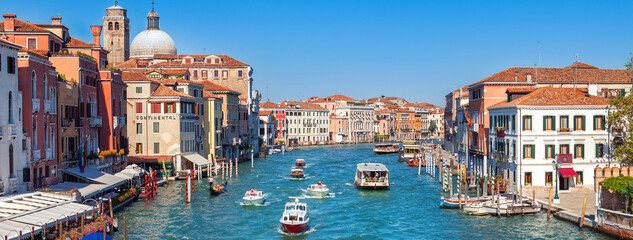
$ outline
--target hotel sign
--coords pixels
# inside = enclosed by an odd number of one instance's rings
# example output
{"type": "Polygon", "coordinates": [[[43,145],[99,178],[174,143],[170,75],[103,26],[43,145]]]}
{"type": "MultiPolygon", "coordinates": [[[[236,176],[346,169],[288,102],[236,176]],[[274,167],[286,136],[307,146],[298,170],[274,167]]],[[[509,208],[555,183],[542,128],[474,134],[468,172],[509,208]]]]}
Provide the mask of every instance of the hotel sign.
{"type": "Polygon", "coordinates": [[[572,154],[559,154],[558,157],[558,162],[561,163],[569,163],[569,164],[573,163],[573,158],[572,154]]]}
{"type": "Polygon", "coordinates": [[[178,118],[176,116],[172,115],[164,115],[160,116],[158,115],[154,115],[146,116],[139,115],[135,116],[136,120],[178,120],[178,118]]]}

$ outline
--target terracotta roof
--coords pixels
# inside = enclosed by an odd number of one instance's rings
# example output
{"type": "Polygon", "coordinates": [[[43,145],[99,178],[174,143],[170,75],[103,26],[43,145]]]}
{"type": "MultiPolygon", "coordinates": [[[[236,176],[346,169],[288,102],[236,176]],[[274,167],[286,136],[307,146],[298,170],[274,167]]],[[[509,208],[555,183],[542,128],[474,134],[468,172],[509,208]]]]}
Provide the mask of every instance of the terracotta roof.
{"type": "Polygon", "coordinates": [[[16,44],[5,40],[1,38],[0,37],[0,42],[13,46],[13,47],[22,48],[22,46],[16,44]]]}
{"type": "Polygon", "coordinates": [[[203,89],[203,98],[208,99],[216,99],[223,100],[223,98],[222,97],[212,93],[208,91],[204,91],[203,89]]]}
{"type": "MultiPolygon", "coordinates": [[[[157,63],[150,66],[148,67],[183,67],[206,66],[248,66],[248,64],[246,64],[231,57],[227,55],[215,55],[223,59],[219,64],[213,63],[199,62],[189,63],[185,63],[178,61],[169,61],[157,63]]],[[[187,56],[193,56],[191,55],[177,55],[182,57],[187,56]]],[[[178,57],[177,57],[173,59],[178,59],[178,57]]],[[[160,55],[164,55],[166,54],[162,54],[160,55]]]]}
{"type": "Polygon", "coordinates": [[[157,71],[155,72],[159,72],[164,75],[185,75],[188,71],[188,69],[186,68],[168,68],[166,69],[151,69],[146,73],[157,71]]]}
{"type": "Polygon", "coordinates": [[[27,49],[23,48],[19,50],[19,52],[23,52],[28,53],[32,55],[35,55],[41,57],[45,59],[47,59],[50,57],[48,56],[49,52],[45,50],[27,49]]]}
{"type": "Polygon", "coordinates": [[[122,80],[125,81],[148,81],[153,82],[160,83],[158,80],[151,78],[144,74],[143,72],[139,71],[123,71],[122,74],[122,80]]]}
{"type": "Polygon", "coordinates": [[[537,89],[538,88],[534,87],[528,86],[530,87],[509,87],[506,91],[506,93],[529,93],[537,89]]]}
{"type": "Polygon", "coordinates": [[[169,85],[167,86],[176,85],[178,84],[176,83],[183,83],[194,84],[200,86],[204,86],[198,82],[189,81],[184,79],[161,79],[163,80],[159,80],[165,85],[169,85]]]}
{"type": "Polygon", "coordinates": [[[261,116],[266,116],[270,114],[272,112],[270,111],[260,111],[259,114],[261,116]]]}
{"type": "Polygon", "coordinates": [[[545,68],[523,67],[511,67],[479,81],[471,86],[479,83],[488,82],[515,82],[526,83],[528,74],[532,76],[532,82],[545,83],[629,83],[633,83],[632,73],[624,69],[600,69],[584,63],[574,63],[576,64],[563,68],[545,68]],[[538,69],[538,77],[536,74],[538,69]]]}
{"type": "Polygon", "coordinates": [[[278,108],[281,107],[277,104],[273,103],[269,101],[268,102],[262,103],[260,104],[260,108],[278,108]]]}
{"type": "Polygon", "coordinates": [[[574,88],[565,88],[543,87],[544,88],[539,88],[532,92],[510,102],[501,102],[490,107],[490,108],[497,107],[503,107],[523,105],[536,106],[559,106],[592,105],[609,105],[608,99],[601,97],[591,95],[581,92],[581,90],[574,88]]]}
{"type": "Polygon", "coordinates": [[[66,47],[71,48],[88,48],[93,47],[93,45],[77,39],[72,37],[70,37],[70,41],[66,43],[66,47]]]}
{"type": "Polygon", "coordinates": [[[186,97],[191,98],[193,97],[189,95],[179,91],[176,91],[164,85],[159,85],[159,86],[152,94],[152,96],[159,96],[178,97],[186,97]]]}
{"type": "Polygon", "coordinates": [[[124,62],[118,63],[115,65],[116,67],[121,69],[130,68],[146,68],[149,64],[151,60],[147,59],[132,58],[124,62]]]}
{"type": "MultiPolygon", "coordinates": [[[[17,32],[48,32],[50,31],[46,29],[38,26],[16,18],[15,21],[14,25],[16,33],[17,32]]],[[[4,27],[4,22],[0,22],[0,31],[6,31],[4,27]]],[[[12,15],[15,16],[15,14],[12,15]]]]}
{"type": "Polygon", "coordinates": [[[209,81],[197,81],[196,84],[203,85],[205,91],[212,91],[210,92],[219,91],[227,91],[232,92],[238,95],[241,94],[236,91],[217,84],[213,83],[209,81]]]}
{"type": "Polygon", "coordinates": [[[290,109],[300,109],[319,110],[328,110],[316,104],[309,103],[305,102],[293,101],[284,101],[280,103],[281,107],[284,107],[290,109]]]}
{"type": "Polygon", "coordinates": [[[352,102],[356,102],[357,100],[350,97],[348,97],[344,95],[333,95],[331,96],[330,96],[322,98],[317,97],[313,97],[309,99],[309,102],[326,102],[341,101],[352,102]]]}

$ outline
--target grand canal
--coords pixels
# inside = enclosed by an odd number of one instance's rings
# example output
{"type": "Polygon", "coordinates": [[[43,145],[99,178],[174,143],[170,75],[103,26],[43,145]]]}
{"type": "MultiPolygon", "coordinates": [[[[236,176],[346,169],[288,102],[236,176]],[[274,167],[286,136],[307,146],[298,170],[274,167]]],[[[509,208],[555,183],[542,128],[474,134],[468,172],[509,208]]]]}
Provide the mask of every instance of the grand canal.
{"type": "MultiPolygon", "coordinates": [[[[118,218],[127,217],[127,239],[326,239],[341,238],[350,239],[531,239],[604,239],[608,237],[587,230],[579,231],[577,226],[555,219],[547,221],[544,213],[506,218],[467,216],[457,210],[438,209],[441,188],[434,179],[424,174],[417,176],[417,170],[397,161],[397,155],[374,156],[370,145],[306,147],[284,154],[269,155],[267,159],[255,159],[255,168],[251,169],[250,162],[242,163],[239,168],[239,176],[228,179],[228,193],[213,198],[208,195],[208,184],[204,181],[197,182],[191,204],[185,204],[184,181],[172,182],[167,187],[159,188],[159,196],[149,202],[137,201],[117,214],[118,218]],[[309,232],[300,235],[288,236],[281,231],[279,221],[285,202],[289,201],[288,196],[301,196],[308,185],[320,181],[326,183],[334,195],[324,199],[303,199],[309,204],[311,220],[309,232]],[[390,191],[359,191],[353,185],[356,163],[369,161],[383,163],[389,168],[392,184],[390,191]],[[241,201],[244,192],[254,187],[269,195],[266,206],[242,206],[241,201]],[[288,174],[297,157],[306,159],[305,180],[291,180],[288,174]]],[[[117,239],[122,239],[122,230],[113,235],[117,239]]]]}

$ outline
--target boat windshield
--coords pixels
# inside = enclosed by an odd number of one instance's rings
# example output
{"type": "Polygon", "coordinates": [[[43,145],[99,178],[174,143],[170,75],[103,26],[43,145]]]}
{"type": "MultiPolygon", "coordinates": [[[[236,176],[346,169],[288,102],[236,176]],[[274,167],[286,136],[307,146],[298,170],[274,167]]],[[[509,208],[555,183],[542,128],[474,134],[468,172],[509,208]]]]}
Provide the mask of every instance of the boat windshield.
{"type": "Polygon", "coordinates": [[[295,206],[293,205],[288,205],[287,207],[286,205],[286,210],[295,210],[295,206]]]}
{"type": "Polygon", "coordinates": [[[373,171],[369,172],[365,172],[363,173],[363,177],[365,180],[365,182],[385,182],[387,179],[387,172],[381,171],[373,171]]]}

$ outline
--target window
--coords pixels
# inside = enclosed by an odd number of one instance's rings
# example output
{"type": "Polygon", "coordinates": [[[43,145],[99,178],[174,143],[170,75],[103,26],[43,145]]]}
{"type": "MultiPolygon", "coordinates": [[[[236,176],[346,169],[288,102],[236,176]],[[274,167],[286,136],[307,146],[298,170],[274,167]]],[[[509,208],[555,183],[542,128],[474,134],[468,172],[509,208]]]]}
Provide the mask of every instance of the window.
{"type": "Polygon", "coordinates": [[[161,103],[151,103],[151,113],[161,113],[161,103]]]}
{"type": "Polygon", "coordinates": [[[582,185],[583,183],[583,171],[577,171],[576,173],[578,174],[577,178],[576,181],[577,179],[577,184],[582,185]]]}
{"type": "Polygon", "coordinates": [[[108,30],[113,30],[113,26],[112,22],[109,22],[108,25],[108,30]]]}
{"type": "Polygon", "coordinates": [[[532,184],[532,173],[530,172],[526,172],[525,175],[525,186],[531,186],[532,184]]]}
{"type": "Polygon", "coordinates": [[[119,30],[119,24],[117,21],[115,24],[114,30],[119,30]]]}
{"type": "Polygon", "coordinates": [[[201,74],[202,78],[206,79],[207,77],[207,70],[201,70],[201,74]]]}
{"type": "Polygon", "coordinates": [[[238,78],[242,78],[243,76],[243,70],[238,70],[238,78]]]}
{"type": "Polygon", "coordinates": [[[224,79],[228,78],[228,70],[222,70],[222,78],[224,79]]]}
{"type": "Polygon", "coordinates": [[[37,49],[37,39],[35,38],[27,38],[27,49],[37,49]]]}
{"type": "Polygon", "coordinates": [[[543,119],[544,124],[543,125],[543,130],[546,131],[552,131],[556,130],[555,127],[555,117],[553,116],[544,116],[543,119]]]}
{"type": "Polygon", "coordinates": [[[593,119],[593,129],[596,130],[605,130],[605,116],[594,116],[593,119]]]}
{"type": "Polygon", "coordinates": [[[524,145],[523,150],[523,158],[526,159],[534,159],[535,150],[534,145],[524,145]]]}
{"type": "Polygon", "coordinates": [[[596,157],[599,158],[604,157],[604,144],[596,144],[596,157]]]}
{"type": "Polygon", "coordinates": [[[561,131],[568,130],[569,130],[569,117],[567,116],[561,116],[560,123],[560,125],[561,131]]]}
{"type": "Polygon", "coordinates": [[[198,70],[193,70],[193,77],[196,78],[198,77],[198,70]]]}
{"type": "Polygon", "coordinates": [[[45,167],[44,174],[46,178],[50,177],[50,170],[49,165],[46,165],[45,167]]]}
{"type": "Polygon", "coordinates": [[[7,68],[8,73],[13,74],[17,73],[16,72],[16,59],[13,57],[9,57],[11,56],[7,57],[7,68]]]}
{"type": "Polygon", "coordinates": [[[532,116],[523,116],[523,130],[532,130],[532,116]]]}
{"type": "Polygon", "coordinates": [[[153,122],[153,133],[159,133],[160,128],[159,126],[159,122],[153,122]]]}
{"type": "Polygon", "coordinates": [[[585,116],[574,116],[574,130],[585,130],[585,116]]]}
{"type": "Polygon", "coordinates": [[[553,173],[551,172],[546,172],[545,175],[545,184],[547,185],[551,185],[552,183],[552,179],[553,173]]]}
{"type": "Polygon", "coordinates": [[[140,94],[141,92],[142,94],[142,87],[136,87],[136,93],[140,94]]]}
{"type": "Polygon", "coordinates": [[[574,157],[577,158],[583,158],[584,156],[584,144],[576,144],[575,146],[574,157]]]}
{"type": "Polygon", "coordinates": [[[9,124],[10,124],[14,123],[13,118],[12,111],[12,91],[9,92],[8,107],[8,120],[9,124]]]}
{"type": "Polygon", "coordinates": [[[553,159],[554,157],[554,145],[545,145],[545,158],[548,159],[553,159]]]}
{"type": "Polygon", "coordinates": [[[136,133],[138,134],[142,134],[143,132],[142,123],[137,123],[136,126],[136,133]]]}
{"type": "Polygon", "coordinates": [[[165,103],[165,113],[176,113],[176,110],[175,103],[165,103]]]}
{"type": "Polygon", "coordinates": [[[137,103],[136,104],[136,113],[143,113],[143,103],[139,103],[141,102],[137,103]]]}
{"type": "Polygon", "coordinates": [[[142,154],[143,152],[143,147],[142,143],[137,143],[136,146],[136,154],[142,154]]]}
{"type": "Polygon", "coordinates": [[[219,78],[219,71],[218,70],[214,70],[214,74],[213,72],[214,76],[214,78],[219,78]]]}
{"type": "Polygon", "coordinates": [[[158,142],[154,142],[154,154],[160,154],[160,143],[158,142]]]}
{"type": "Polygon", "coordinates": [[[569,154],[570,150],[569,152],[569,145],[567,144],[561,144],[560,147],[560,154],[569,154]]]}

